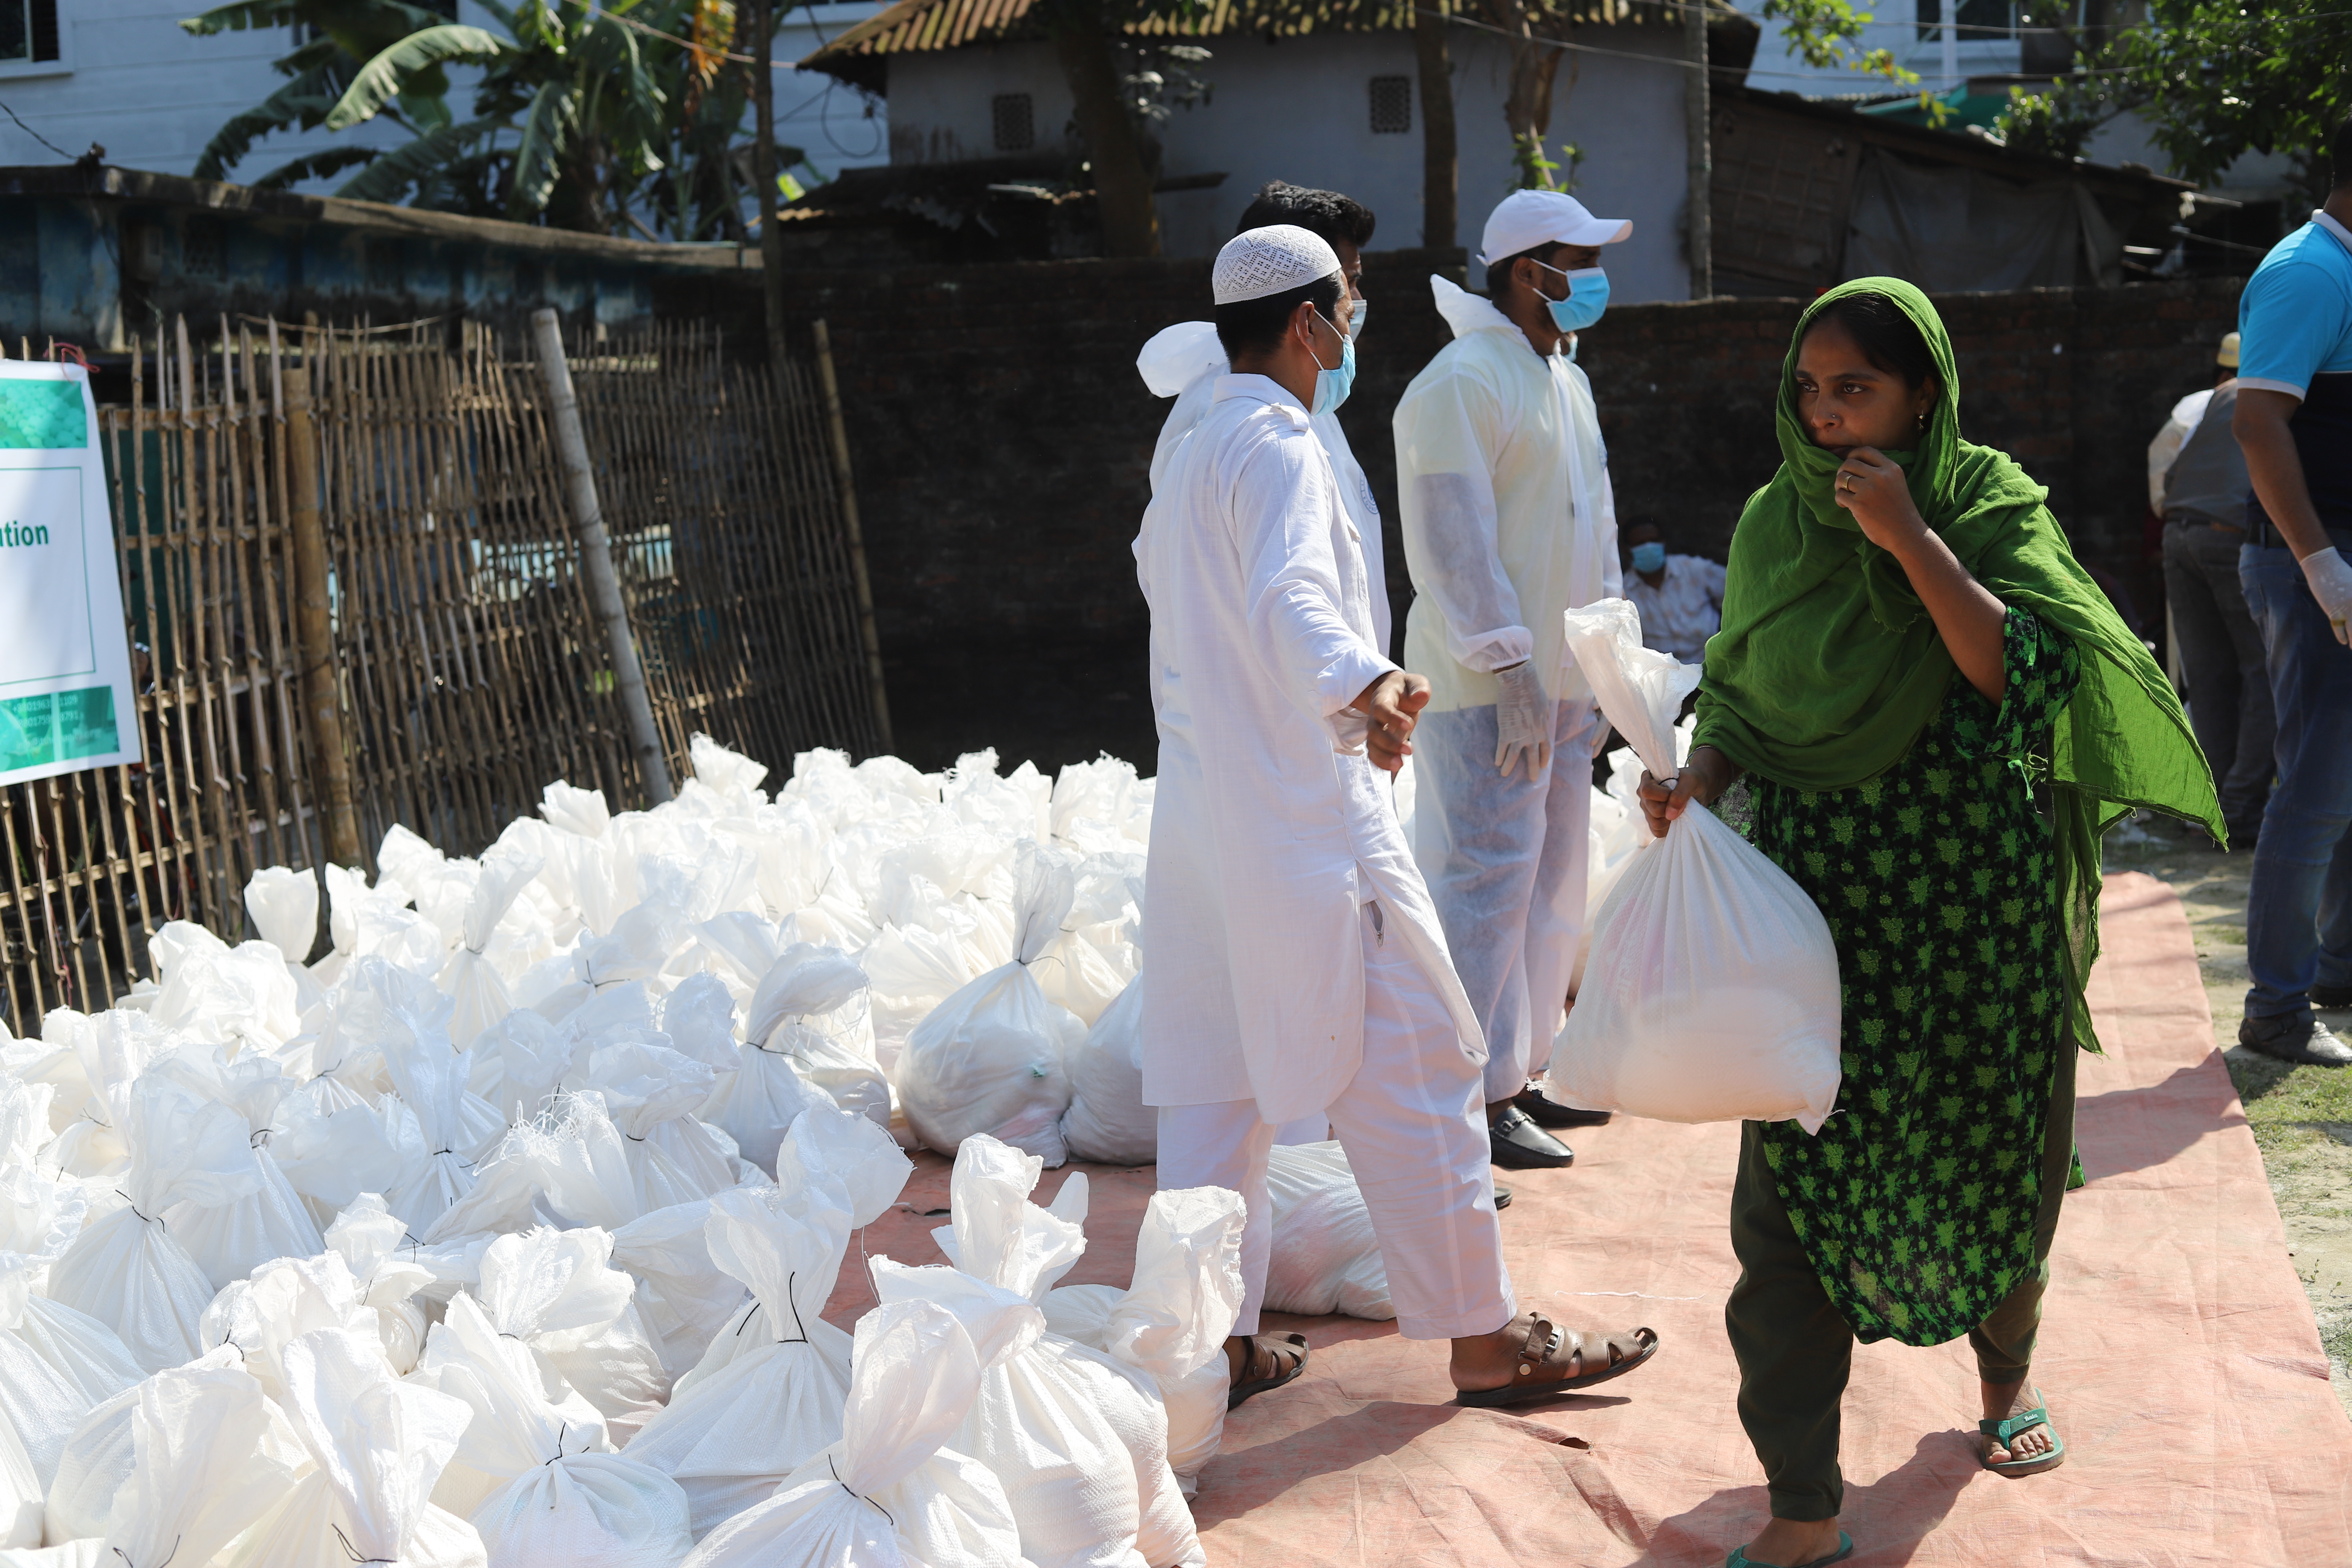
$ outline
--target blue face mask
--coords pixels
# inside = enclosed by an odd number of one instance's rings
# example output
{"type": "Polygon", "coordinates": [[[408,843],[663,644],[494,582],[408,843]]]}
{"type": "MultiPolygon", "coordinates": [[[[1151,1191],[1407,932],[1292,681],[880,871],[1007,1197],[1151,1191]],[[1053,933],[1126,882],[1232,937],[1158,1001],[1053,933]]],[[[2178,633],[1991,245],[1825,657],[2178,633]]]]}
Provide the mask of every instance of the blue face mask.
{"type": "Polygon", "coordinates": [[[1564,332],[1575,332],[1595,324],[1603,316],[1611,292],[1606,271],[1600,267],[1567,271],[1538,262],[1545,269],[1559,273],[1569,282],[1570,293],[1565,300],[1546,301],[1557,327],[1564,332]]]}
{"type": "Polygon", "coordinates": [[[1631,551],[1632,564],[1636,572],[1645,574],[1657,572],[1664,567],[1666,558],[1665,547],[1661,542],[1646,542],[1633,546],[1631,551]]]}
{"type": "Polygon", "coordinates": [[[1336,368],[1322,368],[1318,355],[1317,361],[1318,367],[1312,414],[1318,416],[1333,412],[1346,401],[1351,388],[1356,368],[1354,341],[1342,332],[1343,346],[1340,364],[1336,368]]]}

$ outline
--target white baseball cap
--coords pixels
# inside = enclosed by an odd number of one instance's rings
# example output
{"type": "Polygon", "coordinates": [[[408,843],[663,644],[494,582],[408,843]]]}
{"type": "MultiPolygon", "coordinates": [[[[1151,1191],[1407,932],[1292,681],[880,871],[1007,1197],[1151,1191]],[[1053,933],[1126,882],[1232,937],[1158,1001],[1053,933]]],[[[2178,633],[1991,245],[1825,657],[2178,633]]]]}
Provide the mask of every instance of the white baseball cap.
{"type": "Polygon", "coordinates": [[[1491,213],[1482,235],[1482,252],[1476,260],[1482,267],[1542,246],[1559,243],[1581,246],[1601,246],[1629,238],[1633,226],[1630,220],[1596,218],[1575,198],[1558,191],[1520,190],[1506,197],[1491,213]]]}

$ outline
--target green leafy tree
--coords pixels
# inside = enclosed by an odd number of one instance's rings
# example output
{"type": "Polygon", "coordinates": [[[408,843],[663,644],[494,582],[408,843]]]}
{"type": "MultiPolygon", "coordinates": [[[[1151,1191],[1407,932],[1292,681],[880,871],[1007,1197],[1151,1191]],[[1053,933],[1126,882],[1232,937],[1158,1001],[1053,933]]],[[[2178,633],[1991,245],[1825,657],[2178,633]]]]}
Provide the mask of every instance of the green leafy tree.
{"type": "Polygon", "coordinates": [[[2288,154],[2298,160],[2311,192],[2323,197],[2327,185],[2325,150],[2352,110],[2352,27],[2328,8],[2271,0],[2150,0],[2146,25],[2115,33],[2101,47],[2084,47],[2074,70],[2044,94],[2016,93],[1998,129],[2012,146],[2072,157],[2098,126],[2128,110],[2144,115],[2179,177],[2208,184],[2246,152],[2288,154]]]}
{"type": "Polygon", "coordinates": [[[289,84],[225,125],[204,153],[199,175],[223,179],[262,137],[283,130],[346,130],[380,118],[409,131],[411,139],[392,150],[343,146],[289,163],[257,182],[279,186],[357,167],[337,195],[548,224],[593,232],[656,234],[637,211],[651,212],[668,238],[741,237],[744,179],[736,145],[749,88],[730,53],[735,15],[730,0],[620,0],[593,7],[550,0],[480,0],[506,35],[457,26],[398,0],[239,0],[182,24],[195,34],[298,24],[317,36],[275,64],[289,84]],[[482,68],[467,119],[452,113],[446,66],[462,62],[482,68]]]}

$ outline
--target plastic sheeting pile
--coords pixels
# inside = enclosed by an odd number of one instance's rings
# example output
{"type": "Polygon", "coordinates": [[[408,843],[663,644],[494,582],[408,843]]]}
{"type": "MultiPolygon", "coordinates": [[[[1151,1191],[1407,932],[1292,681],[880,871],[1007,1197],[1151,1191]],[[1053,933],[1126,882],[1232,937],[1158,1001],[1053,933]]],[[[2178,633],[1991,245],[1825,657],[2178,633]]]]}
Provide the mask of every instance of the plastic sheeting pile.
{"type": "Polygon", "coordinates": [[[772,796],[761,766],[696,737],[693,777],[668,805],[630,814],[561,782],[478,858],[451,858],[404,827],[385,837],[378,879],[327,868],[328,953],[311,963],[320,889],[309,872],[263,870],[245,894],[257,939],[236,944],[177,921],[153,938],[155,978],[100,1014],[51,1013],[37,1039],[0,1042],[0,1568],[304,1568],[353,1561],[421,1568],[671,1568],[677,1564],[1166,1568],[1202,1561],[1186,1500],[1223,1427],[1225,1338],[1239,1307],[1240,1198],[1211,1188],[1155,1198],[1129,1289],[1053,1287],[1084,1251],[1085,1176],[1065,1178],[1050,1210],[1029,1201],[1041,1170],[1071,1157],[1150,1161],[1153,1116],[1141,1106],[1132,993],[1152,785],[1110,758],[1047,778],[981,752],[942,774],[814,752],[772,796]],[[848,1334],[820,1319],[857,1233],[898,1200],[911,1144],[958,1152],[946,1268],[871,1260],[876,1305],[848,1334]]]}

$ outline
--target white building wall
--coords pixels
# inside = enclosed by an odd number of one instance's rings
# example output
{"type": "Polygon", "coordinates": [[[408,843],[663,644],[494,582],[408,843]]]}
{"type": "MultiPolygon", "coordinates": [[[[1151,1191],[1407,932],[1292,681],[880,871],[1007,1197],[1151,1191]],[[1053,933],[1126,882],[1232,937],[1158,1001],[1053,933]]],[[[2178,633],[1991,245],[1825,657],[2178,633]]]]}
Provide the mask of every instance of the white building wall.
{"type": "MultiPolygon", "coordinates": [[[[1888,49],[1898,64],[1919,76],[1918,89],[1942,92],[1958,85],[1967,76],[2013,73],[2020,68],[2021,49],[2014,38],[1979,33],[1956,32],[1954,54],[1948,61],[1940,34],[1919,37],[1917,0],[1886,0],[1869,8],[1876,19],[1864,27],[1860,50],[1888,49]]],[[[1899,89],[1886,79],[1841,67],[1811,67],[1785,40],[1779,23],[1762,16],[1765,0],[1733,0],[1739,9],[1757,18],[1763,31],[1747,84],[1764,91],[1790,90],[1810,96],[1884,95],[1899,89]]]]}
{"type": "MultiPolygon", "coordinates": [[[[297,46],[292,28],[275,28],[194,37],[177,24],[206,8],[205,0],[60,0],[60,60],[33,64],[0,64],[0,99],[37,137],[0,113],[0,163],[40,165],[60,161],[40,138],[78,157],[94,142],[104,145],[110,163],[182,176],[192,172],[204,147],[227,118],[260,102],[285,83],[269,64],[297,46]]],[[[887,143],[880,110],[867,120],[862,97],[823,73],[777,72],[778,140],[805,147],[820,171],[887,161],[887,143]]],[[[257,178],[298,156],[352,142],[391,148],[407,140],[404,131],[380,121],[335,134],[321,130],[264,138],[235,169],[232,177],[257,178]]],[[[870,0],[796,9],[776,41],[779,60],[795,60],[880,7],[870,0]]],[[[450,103],[460,119],[470,115],[469,72],[457,70],[450,103]]],[[[496,19],[471,3],[461,5],[460,19],[500,35],[496,19]]],[[[328,194],[347,174],[296,187],[310,194],[328,194]]]]}
{"type": "MultiPolygon", "coordinates": [[[[1157,203],[1168,255],[1213,255],[1256,190],[1270,179],[1341,191],[1372,208],[1381,220],[1373,248],[1407,248],[1422,245],[1423,120],[1412,39],[1405,33],[1327,35],[1270,43],[1259,37],[1219,37],[1200,73],[1213,88],[1208,105],[1176,111],[1165,126],[1163,171],[1170,177],[1220,172],[1228,177],[1214,190],[1162,192],[1157,203]],[[1399,75],[1412,82],[1412,129],[1403,134],[1370,131],[1370,80],[1399,75]]],[[[1608,253],[1614,299],[1627,302],[1689,297],[1682,234],[1686,182],[1681,68],[1573,52],[1563,61],[1555,88],[1549,145],[1578,144],[1585,157],[1574,173],[1575,194],[1599,215],[1631,218],[1634,235],[1608,253]]],[[[894,57],[888,77],[893,163],[940,163],[1000,155],[992,138],[992,99],[999,93],[1030,93],[1040,151],[1062,144],[1072,103],[1050,45],[1022,43],[894,57]]],[[[1457,134],[1460,228],[1445,240],[1476,253],[1486,216],[1517,184],[1503,111],[1508,61],[1501,42],[1464,29],[1451,37],[1457,134]]],[[[1595,43],[1612,49],[1673,58],[1679,39],[1660,29],[1591,29],[1595,43]]]]}

